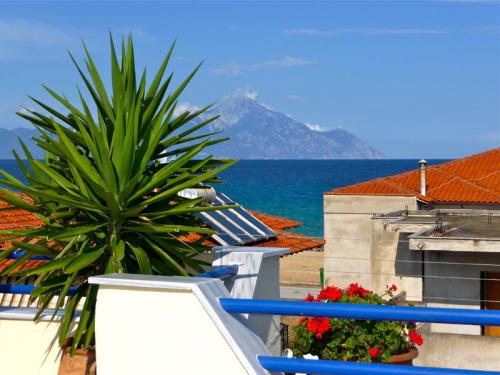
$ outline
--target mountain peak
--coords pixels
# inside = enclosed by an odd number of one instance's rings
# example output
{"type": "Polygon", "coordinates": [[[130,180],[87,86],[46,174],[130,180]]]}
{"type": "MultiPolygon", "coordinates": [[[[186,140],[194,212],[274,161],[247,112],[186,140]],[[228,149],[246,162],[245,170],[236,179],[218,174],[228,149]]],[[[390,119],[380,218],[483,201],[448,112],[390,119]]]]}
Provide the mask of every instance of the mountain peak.
{"type": "Polygon", "coordinates": [[[218,102],[212,111],[220,116],[218,123],[213,125],[219,130],[224,130],[229,128],[244,118],[247,114],[263,113],[271,109],[264,104],[256,101],[257,93],[246,90],[236,90],[234,93],[224,97],[218,102]]]}
{"type": "Polygon", "coordinates": [[[210,125],[212,131],[224,131],[232,140],[219,144],[212,149],[217,156],[223,157],[247,159],[368,159],[384,157],[378,152],[352,134],[341,128],[330,130],[322,128],[318,125],[305,124],[275,110],[256,100],[257,94],[248,90],[239,90],[234,93],[221,99],[209,114],[221,116],[210,125]]]}

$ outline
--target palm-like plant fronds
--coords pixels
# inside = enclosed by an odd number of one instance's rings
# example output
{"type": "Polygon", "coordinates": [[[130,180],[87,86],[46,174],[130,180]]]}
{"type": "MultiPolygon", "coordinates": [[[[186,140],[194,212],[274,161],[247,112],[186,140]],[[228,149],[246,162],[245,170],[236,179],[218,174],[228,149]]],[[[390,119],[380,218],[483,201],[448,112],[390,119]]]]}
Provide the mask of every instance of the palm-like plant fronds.
{"type": "Polygon", "coordinates": [[[35,160],[23,143],[26,161],[14,154],[29,183],[25,184],[2,170],[0,184],[21,191],[31,198],[32,204],[5,188],[0,189],[1,198],[13,206],[33,212],[44,224],[41,228],[1,231],[6,239],[13,239],[12,248],[1,253],[0,259],[4,259],[18,249],[26,250],[26,254],[1,273],[23,277],[36,276],[36,287],[31,296],[32,300],[39,298],[40,314],[56,296],[56,309],[65,308],[60,333],[60,343],[67,336],[78,304],[84,301],[73,343],[74,350],[81,345],[88,347],[93,342],[97,288],[86,283],[89,276],[115,272],[168,275],[189,275],[187,270],[202,271],[202,264],[195,256],[206,249],[201,242],[214,232],[193,214],[215,208],[199,199],[188,200],[177,195],[179,191],[217,180],[217,174],[235,162],[227,160],[215,160],[212,156],[198,157],[209,146],[225,140],[200,130],[216,118],[201,119],[200,115],[210,107],[176,115],[176,104],[180,95],[198,70],[199,66],[175,89],[171,89],[172,75],[165,76],[173,44],[149,85],[145,73],[137,77],[132,40],[130,36],[127,42],[122,41],[120,59],[111,37],[111,83],[108,91],[85,45],[85,71],[70,54],[83,81],[85,94],[79,91],[80,104],[73,104],[65,97],[46,87],[47,92],[65,109],[65,114],[36,99],[32,98],[43,110],[17,113],[38,128],[39,135],[33,139],[46,153],[45,160],[35,160]],[[38,268],[19,271],[18,267],[34,255],[46,255],[54,258],[38,268]],[[181,238],[188,233],[201,234],[201,240],[188,244],[181,238]],[[158,161],[166,156],[171,161],[164,163],[158,161]]]}

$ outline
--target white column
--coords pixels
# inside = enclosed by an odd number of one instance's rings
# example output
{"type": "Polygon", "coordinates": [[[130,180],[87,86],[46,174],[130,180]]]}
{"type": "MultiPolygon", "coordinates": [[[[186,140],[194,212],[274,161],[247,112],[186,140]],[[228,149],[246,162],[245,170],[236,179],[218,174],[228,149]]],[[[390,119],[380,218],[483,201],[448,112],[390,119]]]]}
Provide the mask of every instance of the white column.
{"type": "MultiPolygon", "coordinates": [[[[226,282],[226,286],[231,294],[235,298],[264,299],[280,299],[279,270],[279,261],[280,257],[290,253],[290,249],[284,248],[244,247],[215,247],[213,250],[214,256],[213,267],[231,265],[235,264],[239,266],[238,273],[235,279],[226,282]]],[[[273,355],[281,356],[280,325],[280,316],[247,314],[248,319],[255,332],[262,340],[273,355]]]]}

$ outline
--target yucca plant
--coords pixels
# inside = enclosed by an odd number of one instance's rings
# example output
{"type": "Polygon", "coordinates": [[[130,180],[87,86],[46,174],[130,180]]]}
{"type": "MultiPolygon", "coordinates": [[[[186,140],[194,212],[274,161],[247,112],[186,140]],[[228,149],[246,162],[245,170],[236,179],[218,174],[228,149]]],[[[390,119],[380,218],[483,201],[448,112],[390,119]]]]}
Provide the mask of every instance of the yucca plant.
{"type": "Polygon", "coordinates": [[[44,160],[35,160],[23,143],[24,160],[14,152],[15,157],[27,180],[27,184],[2,171],[0,196],[14,207],[30,211],[44,224],[38,228],[2,231],[3,240],[12,240],[12,247],[0,254],[1,260],[22,249],[25,253],[0,273],[21,278],[35,277],[35,286],[30,299],[39,301],[39,315],[54,301],[56,311],[65,308],[60,331],[61,345],[70,331],[78,304],[83,303],[79,322],[74,332],[73,351],[82,346],[86,348],[93,344],[97,287],[87,283],[89,276],[110,273],[137,273],[151,275],[186,275],[203,270],[203,264],[196,256],[207,249],[201,243],[214,232],[193,214],[218,209],[200,199],[184,199],[177,194],[182,190],[218,181],[216,175],[235,162],[227,160],[216,160],[211,156],[199,157],[207,147],[225,140],[200,130],[216,118],[201,116],[210,106],[192,112],[176,113],[176,104],[180,95],[198,70],[199,66],[175,89],[171,89],[172,74],[165,76],[174,45],[170,49],[151,82],[147,83],[146,70],[137,77],[132,38],[122,42],[120,58],[110,35],[111,75],[108,89],[84,44],[86,73],[70,53],[71,58],[83,81],[84,90],[78,90],[79,103],[72,103],[65,97],[46,87],[47,92],[65,109],[61,112],[36,99],[31,98],[43,111],[27,109],[17,114],[30,122],[40,133],[33,139],[46,155],[44,160]],[[31,257],[41,255],[53,258],[36,269],[18,270],[31,257]],[[197,233],[201,239],[194,243],[187,243],[181,238],[188,233],[197,233]],[[11,189],[22,191],[28,198],[13,193],[11,189]]]}

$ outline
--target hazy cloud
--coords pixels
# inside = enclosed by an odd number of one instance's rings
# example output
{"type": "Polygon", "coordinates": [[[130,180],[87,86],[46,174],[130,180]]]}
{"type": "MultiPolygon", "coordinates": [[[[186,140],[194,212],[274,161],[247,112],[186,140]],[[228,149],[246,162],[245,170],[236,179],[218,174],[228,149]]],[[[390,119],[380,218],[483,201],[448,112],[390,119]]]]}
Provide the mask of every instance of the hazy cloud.
{"type": "Polygon", "coordinates": [[[306,126],[310,129],[314,131],[320,132],[324,132],[330,130],[326,128],[324,128],[318,124],[305,123],[306,126]]]}
{"type": "Polygon", "coordinates": [[[201,108],[188,102],[181,102],[179,103],[178,103],[174,111],[174,115],[177,116],[187,111],[189,112],[193,112],[200,109],[201,108]]]}
{"type": "Polygon", "coordinates": [[[485,27],[481,27],[469,28],[464,31],[466,31],[471,33],[484,34],[491,34],[493,35],[500,34],[500,26],[483,26],[485,27]]]}
{"type": "Polygon", "coordinates": [[[329,37],[347,34],[357,34],[369,36],[382,35],[414,35],[437,34],[446,34],[449,32],[445,30],[434,29],[412,28],[347,28],[325,29],[303,28],[293,29],[283,30],[281,34],[289,36],[294,35],[308,36],[329,37]]]}
{"type": "Polygon", "coordinates": [[[241,91],[241,92],[244,96],[253,100],[256,100],[257,96],[258,96],[258,92],[254,90],[248,89],[250,88],[246,88],[241,91]]]}
{"type": "Polygon", "coordinates": [[[238,76],[243,72],[260,70],[264,69],[283,68],[287,68],[306,65],[315,64],[318,62],[313,60],[308,60],[298,57],[293,57],[287,56],[279,60],[270,60],[258,63],[252,64],[248,64],[232,63],[224,64],[214,69],[212,69],[212,73],[218,75],[222,75],[230,77],[234,77],[238,76]]]}
{"type": "Polygon", "coordinates": [[[24,59],[35,57],[40,57],[40,54],[52,47],[56,47],[61,48],[73,46],[78,40],[68,35],[68,33],[50,25],[30,20],[18,19],[4,19],[0,18],[0,61],[24,59]]]}
{"type": "Polygon", "coordinates": [[[302,98],[298,95],[292,94],[288,94],[290,95],[287,95],[287,99],[295,101],[298,100],[299,100],[302,98]]]}

